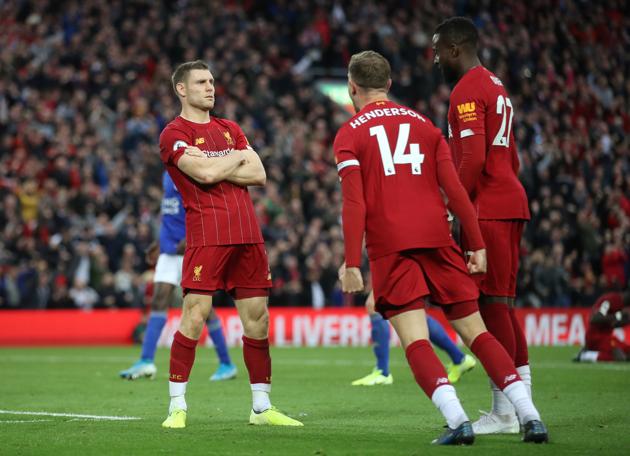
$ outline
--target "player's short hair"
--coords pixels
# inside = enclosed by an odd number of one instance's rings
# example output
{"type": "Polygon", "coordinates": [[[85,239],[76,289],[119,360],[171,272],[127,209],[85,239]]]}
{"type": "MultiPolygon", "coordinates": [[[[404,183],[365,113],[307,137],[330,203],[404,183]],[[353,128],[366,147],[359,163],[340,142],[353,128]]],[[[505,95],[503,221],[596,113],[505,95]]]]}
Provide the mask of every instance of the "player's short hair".
{"type": "Polygon", "coordinates": [[[197,70],[195,69],[205,70],[209,70],[208,64],[201,60],[194,60],[196,61],[184,62],[177,66],[171,77],[173,89],[177,95],[176,85],[181,82],[185,82],[191,70],[197,70]]]}
{"type": "Polygon", "coordinates": [[[479,38],[479,34],[477,29],[471,19],[464,17],[452,17],[439,24],[435,31],[436,34],[439,34],[441,41],[447,44],[455,44],[459,45],[463,44],[467,44],[476,49],[479,38]]]}
{"type": "Polygon", "coordinates": [[[391,68],[387,59],[380,54],[374,51],[368,50],[352,55],[349,63],[348,70],[349,75],[353,82],[363,88],[370,89],[383,89],[387,87],[391,72],[391,68]]]}

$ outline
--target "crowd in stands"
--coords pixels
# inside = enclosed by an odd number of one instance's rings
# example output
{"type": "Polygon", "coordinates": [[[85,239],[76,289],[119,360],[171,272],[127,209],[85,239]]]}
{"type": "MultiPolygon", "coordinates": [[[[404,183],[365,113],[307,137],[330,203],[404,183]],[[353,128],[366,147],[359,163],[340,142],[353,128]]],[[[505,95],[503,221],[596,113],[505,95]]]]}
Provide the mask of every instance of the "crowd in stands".
{"type": "Polygon", "coordinates": [[[343,78],[351,54],[370,48],[385,54],[393,66],[393,97],[424,114],[445,131],[449,89],[434,66],[431,45],[432,31],[441,20],[454,14],[470,16],[481,30],[481,60],[504,81],[516,110],[514,130],[521,158],[521,178],[529,195],[532,218],[524,234],[519,290],[519,306],[588,306],[602,290],[627,287],[630,271],[630,81],[630,16],[625,0],[588,1],[389,1],[190,1],[166,2],[110,0],[54,1],[11,0],[0,3],[0,308],[139,307],[146,303],[145,290],[151,274],[143,252],[158,234],[162,166],[156,141],[162,128],[180,112],[169,81],[175,64],[200,57],[209,63],[216,79],[217,103],[214,114],[238,121],[267,167],[267,187],[250,189],[266,240],[274,284],[271,305],[339,306],[348,302],[339,291],[337,269],[343,260],[342,232],[339,225],[340,190],[331,147],[337,129],[349,113],[317,91],[314,84],[320,78],[343,78]]]}

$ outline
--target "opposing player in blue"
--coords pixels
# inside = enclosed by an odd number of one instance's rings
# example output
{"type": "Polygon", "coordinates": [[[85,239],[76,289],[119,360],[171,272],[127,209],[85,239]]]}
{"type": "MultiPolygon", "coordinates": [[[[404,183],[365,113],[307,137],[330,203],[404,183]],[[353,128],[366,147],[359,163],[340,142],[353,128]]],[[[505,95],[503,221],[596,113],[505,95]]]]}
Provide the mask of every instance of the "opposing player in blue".
{"type": "MultiPolygon", "coordinates": [[[[352,386],[365,386],[388,385],[393,383],[393,377],[389,369],[389,357],[390,325],[374,308],[374,297],[372,291],[366,302],[366,309],[370,317],[372,329],[371,333],[373,348],[377,363],[373,371],[369,374],[352,382],[352,386]]],[[[463,374],[475,367],[477,361],[471,356],[463,353],[452,341],[441,324],[427,314],[427,320],[430,341],[436,346],[445,351],[452,361],[446,366],[450,383],[456,383],[463,374]]]]}
{"type": "MultiPolygon", "coordinates": [[[[140,359],[129,368],[118,373],[121,378],[132,380],[143,377],[155,378],[157,370],[154,360],[158,340],[167,319],[167,311],[173,299],[173,291],[181,283],[183,255],[185,247],[185,213],[181,197],[168,173],[164,171],[162,181],[164,192],[161,208],[162,215],[159,239],[159,253],[154,276],[154,291],[151,310],[145,333],[140,359]]],[[[218,370],[209,379],[213,381],[225,380],[235,378],[237,373],[237,368],[231,361],[220,321],[213,308],[207,321],[208,333],[212,340],[219,360],[218,370]]],[[[147,256],[154,258],[158,248],[157,242],[147,250],[147,256]]]]}

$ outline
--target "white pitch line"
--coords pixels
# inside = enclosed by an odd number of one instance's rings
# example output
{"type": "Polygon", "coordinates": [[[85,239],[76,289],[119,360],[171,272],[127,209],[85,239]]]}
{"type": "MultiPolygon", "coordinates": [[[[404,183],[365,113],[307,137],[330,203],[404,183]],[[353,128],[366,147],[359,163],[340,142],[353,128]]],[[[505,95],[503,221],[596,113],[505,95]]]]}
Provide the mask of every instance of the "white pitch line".
{"type": "Polygon", "coordinates": [[[5,423],[11,424],[24,423],[29,423],[46,422],[50,422],[54,420],[45,419],[41,420],[37,419],[35,420],[0,420],[0,424],[5,423]]]}
{"type": "Polygon", "coordinates": [[[106,416],[82,414],[63,413],[59,413],[38,411],[20,411],[4,410],[0,410],[0,414],[19,415],[49,416],[56,417],[84,418],[87,419],[109,421],[121,421],[140,420],[143,419],[139,417],[123,416],[106,416]]]}

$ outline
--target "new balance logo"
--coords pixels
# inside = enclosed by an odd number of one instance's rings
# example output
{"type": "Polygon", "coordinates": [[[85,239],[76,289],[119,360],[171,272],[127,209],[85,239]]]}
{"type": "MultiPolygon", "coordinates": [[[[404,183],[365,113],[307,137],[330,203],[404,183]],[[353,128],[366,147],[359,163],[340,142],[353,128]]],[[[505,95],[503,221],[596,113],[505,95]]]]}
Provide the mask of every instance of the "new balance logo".
{"type": "Polygon", "coordinates": [[[448,379],[445,377],[440,377],[442,378],[438,378],[436,382],[436,386],[438,386],[442,384],[448,384],[448,379]]]}
{"type": "Polygon", "coordinates": [[[517,376],[516,374],[513,374],[506,376],[504,380],[504,384],[506,384],[514,380],[517,376]]]}

